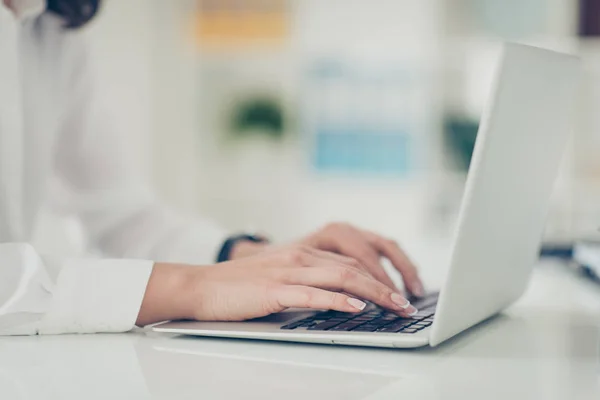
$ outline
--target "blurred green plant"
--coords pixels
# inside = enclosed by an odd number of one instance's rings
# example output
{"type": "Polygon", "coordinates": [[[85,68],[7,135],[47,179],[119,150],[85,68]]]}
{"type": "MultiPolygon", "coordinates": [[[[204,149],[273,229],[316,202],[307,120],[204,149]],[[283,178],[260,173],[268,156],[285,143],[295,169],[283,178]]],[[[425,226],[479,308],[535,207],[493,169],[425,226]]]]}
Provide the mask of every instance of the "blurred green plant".
{"type": "Polygon", "coordinates": [[[254,95],[246,98],[235,103],[231,110],[230,129],[229,128],[230,137],[234,139],[240,139],[261,136],[277,140],[282,139],[286,131],[287,123],[282,102],[279,98],[271,95],[254,95]]]}

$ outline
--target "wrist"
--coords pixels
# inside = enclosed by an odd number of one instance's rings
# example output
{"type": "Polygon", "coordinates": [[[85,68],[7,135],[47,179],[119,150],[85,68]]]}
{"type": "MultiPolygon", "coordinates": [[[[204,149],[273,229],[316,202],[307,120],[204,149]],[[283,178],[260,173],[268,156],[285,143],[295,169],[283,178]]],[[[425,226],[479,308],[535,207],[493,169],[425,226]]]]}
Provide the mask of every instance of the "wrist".
{"type": "Polygon", "coordinates": [[[193,318],[193,301],[190,299],[193,292],[193,286],[195,281],[194,274],[197,269],[187,265],[179,264],[157,263],[154,266],[148,282],[140,310],[136,322],[136,326],[143,326],[154,323],[168,320],[189,319],[193,318]]]}

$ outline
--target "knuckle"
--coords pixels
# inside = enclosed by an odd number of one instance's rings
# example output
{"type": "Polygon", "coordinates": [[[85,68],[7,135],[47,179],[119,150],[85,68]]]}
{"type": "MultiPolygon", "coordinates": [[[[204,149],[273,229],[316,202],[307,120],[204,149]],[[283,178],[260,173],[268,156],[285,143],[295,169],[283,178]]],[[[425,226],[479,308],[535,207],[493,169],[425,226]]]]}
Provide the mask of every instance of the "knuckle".
{"type": "Polygon", "coordinates": [[[378,290],[377,300],[379,303],[380,304],[387,304],[391,301],[390,299],[391,293],[389,290],[385,289],[380,289],[382,290],[378,290]]]}
{"type": "Polygon", "coordinates": [[[314,249],[310,246],[305,244],[302,244],[297,246],[297,250],[302,253],[304,254],[308,254],[312,252],[313,250],[314,249]]]}
{"type": "Polygon", "coordinates": [[[341,267],[338,272],[340,281],[343,284],[354,280],[357,278],[358,274],[356,271],[349,268],[345,268],[341,267]]]}
{"type": "Polygon", "coordinates": [[[265,297],[266,301],[264,303],[264,313],[270,314],[278,311],[279,310],[285,308],[281,301],[280,296],[282,289],[279,285],[268,285],[265,289],[265,297]]]}
{"type": "Polygon", "coordinates": [[[393,239],[392,239],[387,238],[383,239],[385,244],[388,246],[393,247],[398,247],[398,242],[393,239]]]}
{"type": "Polygon", "coordinates": [[[343,295],[341,295],[338,293],[333,292],[329,292],[328,295],[328,303],[332,308],[338,304],[339,304],[339,298],[343,295]]]}
{"type": "Polygon", "coordinates": [[[347,224],[342,222],[330,222],[332,223],[328,223],[324,228],[324,230],[331,231],[336,231],[347,228],[347,224]]]}
{"type": "Polygon", "coordinates": [[[358,254],[358,258],[362,260],[373,260],[377,258],[377,253],[374,252],[369,250],[370,249],[364,249],[358,254]]]}
{"type": "Polygon", "coordinates": [[[274,271],[276,273],[274,273],[272,278],[275,282],[286,283],[288,284],[293,282],[297,280],[297,276],[293,268],[282,268],[274,271]]]}
{"type": "Polygon", "coordinates": [[[307,305],[305,306],[310,307],[314,305],[315,299],[313,294],[308,290],[303,290],[300,295],[300,299],[301,303],[307,305]]]}
{"type": "Polygon", "coordinates": [[[351,258],[347,261],[347,265],[352,268],[355,269],[362,269],[363,266],[362,265],[359,261],[353,258],[351,258]]]}
{"type": "Polygon", "coordinates": [[[282,249],[282,250],[277,251],[275,259],[272,261],[279,264],[281,263],[285,263],[284,264],[288,262],[290,257],[289,250],[287,249],[282,249]]]}
{"type": "Polygon", "coordinates": [[[303,264],[305,260],[306,252],[301,249],[300,247],[297,247],[290,250],[287,255],[288,260],[291,264],[296,265],[303,265],[303,264]]]}

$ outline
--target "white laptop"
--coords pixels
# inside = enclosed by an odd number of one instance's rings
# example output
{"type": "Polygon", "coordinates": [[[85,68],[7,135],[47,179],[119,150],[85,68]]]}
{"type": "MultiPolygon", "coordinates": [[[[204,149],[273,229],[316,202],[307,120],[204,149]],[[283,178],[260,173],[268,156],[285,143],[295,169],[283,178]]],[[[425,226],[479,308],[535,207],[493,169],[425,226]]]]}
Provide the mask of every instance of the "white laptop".
{"type": "Polygon", "coordinates": [[[537,256],[552,189],[574,120],[580,62],[576,57],[524,45],[506,44],[497,74],[495,89],[482,118],[461,207],[447,280],[440,293],[412,302],[421,311],[412,318],[403,318],[371,305],[359,314],[295,309],[256,320],[241,322],[168,322],[154,327],[154,331],[204,336],[401,348],[435,346],[500,312],[520,297],[526,288],[537,256]]]}

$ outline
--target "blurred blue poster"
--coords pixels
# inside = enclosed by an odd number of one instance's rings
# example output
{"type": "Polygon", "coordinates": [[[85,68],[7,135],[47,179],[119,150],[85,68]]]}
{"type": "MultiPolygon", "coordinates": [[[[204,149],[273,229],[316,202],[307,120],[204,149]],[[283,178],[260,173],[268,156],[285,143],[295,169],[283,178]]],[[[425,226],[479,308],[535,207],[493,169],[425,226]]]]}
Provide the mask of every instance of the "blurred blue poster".
{"type": "Polygon", "coordinates": [[[311,161],[314,168],[321,173],[340,173],[350,175],[361,175],[404,176],[415,167],[415,137],[420,113],[415,104],[419,102],[416,93],[416,81],[405,68],[378,62],[376,67],[368,65],[327,60],[316,62],[307,74],[308,82],[304,85],[305,95],[305,128],[309,132],[311,140],[311,161]]]}

